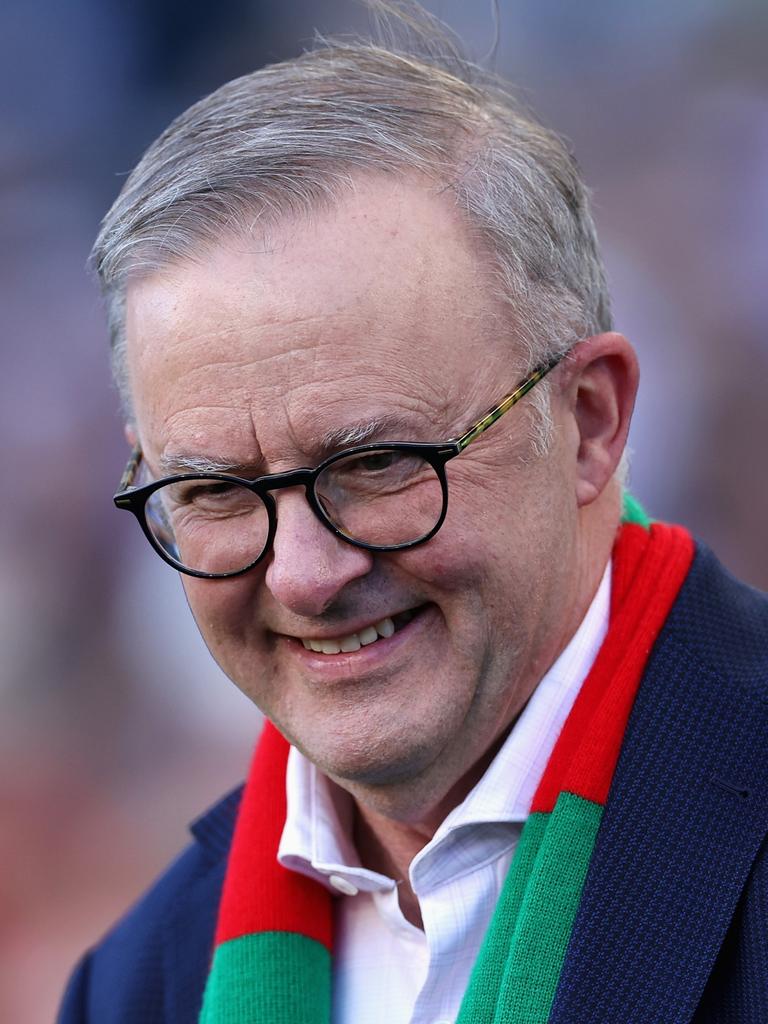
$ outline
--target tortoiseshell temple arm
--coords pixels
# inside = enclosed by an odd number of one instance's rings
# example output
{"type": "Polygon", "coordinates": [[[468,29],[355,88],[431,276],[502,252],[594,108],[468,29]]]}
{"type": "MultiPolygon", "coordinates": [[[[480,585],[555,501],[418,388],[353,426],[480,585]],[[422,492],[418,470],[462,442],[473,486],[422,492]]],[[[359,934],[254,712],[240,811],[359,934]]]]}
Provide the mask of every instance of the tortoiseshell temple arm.
{"type": "Polygon", "coordinates": [[[454,440],[459,452],[463,450],[473,441],[492,425],[506,412],[516,404],[562,360],[562,355],[552,360],[547,364],[541,367],[518,385],[515,390],[504,398],[462,435],[454,440]]]}
{"type": "Polygon", "coordinates": [[[128,489],[132,486],[134,480],[143,456],[141,445],[138,442],[134,447],[119,483],[117,490],[118,494],[128,489]]]}

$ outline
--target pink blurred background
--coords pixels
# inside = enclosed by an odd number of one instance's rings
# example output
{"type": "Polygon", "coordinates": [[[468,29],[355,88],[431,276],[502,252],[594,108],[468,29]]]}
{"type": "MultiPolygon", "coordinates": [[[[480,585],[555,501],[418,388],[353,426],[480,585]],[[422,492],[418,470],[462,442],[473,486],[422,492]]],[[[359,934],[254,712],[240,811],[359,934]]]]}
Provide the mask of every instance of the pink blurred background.
{"type": "MultiPolygon", "coordinates": [[[[1,432],[2,456],[0,619],[0,1021],[50,1022],[72,964],[186,841],[186,824],[243,776],[259,715],[215,667],[194,630],[177,577],[152,554],[130,519],[113,510],[111,497],[127,454],[108,370],[107,341],[98,296],[83,267],[100,218],[144,148],[177,112],[224,81],[264,63],[299,53],[317,28],[325,32],[364,27],[365,18],[351,2],[227,0],[70,0],[8,1],[0,14],[0,93],[4,101],[0,142],[0,307],[3,311],[1,432]]],[[[516,82],[539,115],[571,139],[592,187],[614,297],[617,324],[638,346],[644,375],[633,435],[632,488],[655,516],[687,523],[740,577],[768,589],[768,551],[764,527],[768,505],[768,319],[766,239],[768,235],[768,6],[747,0],[651,0],[643,5],[500,0],[501,32],[495,67],[516,82]]],[[[427,4],[460,32],[477,58],[488,50],[493,36],[491,5],[453,2],[427,4]]]]}

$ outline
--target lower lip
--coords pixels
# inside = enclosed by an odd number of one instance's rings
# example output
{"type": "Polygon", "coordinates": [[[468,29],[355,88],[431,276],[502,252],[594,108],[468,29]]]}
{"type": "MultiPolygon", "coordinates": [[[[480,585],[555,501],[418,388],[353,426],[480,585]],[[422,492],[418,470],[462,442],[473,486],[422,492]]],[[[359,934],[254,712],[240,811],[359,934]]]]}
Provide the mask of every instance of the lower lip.
{"type": "Polygon", "coordinates": [[[421,608],[412,619],[388,638],[380,638],[373,643],[362,647],[357,651],[326,655],[306,649],[301,641],[294,638],[286,638],[292,655],[296,658],[306,672],[318,679],[325,681],[355,677],[377,668],[394,656],[411,640],[416,638],[433,624],[438,611],[433,604],[429,604],[421,608]]]}

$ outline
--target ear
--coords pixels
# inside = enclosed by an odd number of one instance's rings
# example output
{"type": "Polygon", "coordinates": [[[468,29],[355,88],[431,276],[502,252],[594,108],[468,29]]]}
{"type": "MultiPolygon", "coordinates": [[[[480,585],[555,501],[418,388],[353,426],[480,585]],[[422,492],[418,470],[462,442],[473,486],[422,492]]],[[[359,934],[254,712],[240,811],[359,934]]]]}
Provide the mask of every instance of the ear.
{"type": "Polygon", "coordinates": [[[569,377],[566,389],[578,438],[575,487],[578,507],[590,505],[603,491],[615,472],[625,446],[639,380],[639,367],[634,349],[623,335],[612,331],[591,337],[576,345],[567,362],[569,377]]]}

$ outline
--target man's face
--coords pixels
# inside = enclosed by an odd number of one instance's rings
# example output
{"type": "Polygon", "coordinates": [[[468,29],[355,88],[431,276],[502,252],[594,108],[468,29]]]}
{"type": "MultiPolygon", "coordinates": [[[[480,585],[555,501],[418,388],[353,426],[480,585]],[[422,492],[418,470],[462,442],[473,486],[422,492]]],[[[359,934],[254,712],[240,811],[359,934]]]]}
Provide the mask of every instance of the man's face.
{"type": "MultiPolygon", "coordinates": [[[[276,492],[278,524],[273,550],[253,571],[228,581],[183,580],[190,605],[211,653],[234,682],[321,768],[354,791],[387,793],[404,783],[438,801],[470,773],[514,718],[573,628],[572,580],[576,543],[573,454],[566,429],[546,458],[532,458],[529,439],[531,409],[527,399],[447,466],[449,501],[446,522],[432,541],[405,552],[373,553],[344,544],[314,518],[301,488],[276,492]],[[324,654],[305,649],[302,639],[340,638],[390,618],[397,632],[350,653],[324,654]]],[[[320,445],[323,436],[383,419],[391,425],[365,440],[439,441],[458,434],[515,386],[526,368],[465,229],[445,197],[431,195],[422,185],[378,181],[360,184],[354,195],[310,219],[281,224],[265,242],[228,240],[193,264],[178,264],[129,287],[127,308],[129,367],[140,439],[154,476],[180,459],[209,458],[249,477],[315,465],[330,453],[320,445]]],[[[555,395],[555,421],[564,414],[555,395]]]]}

